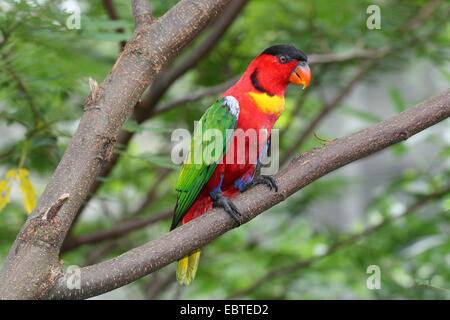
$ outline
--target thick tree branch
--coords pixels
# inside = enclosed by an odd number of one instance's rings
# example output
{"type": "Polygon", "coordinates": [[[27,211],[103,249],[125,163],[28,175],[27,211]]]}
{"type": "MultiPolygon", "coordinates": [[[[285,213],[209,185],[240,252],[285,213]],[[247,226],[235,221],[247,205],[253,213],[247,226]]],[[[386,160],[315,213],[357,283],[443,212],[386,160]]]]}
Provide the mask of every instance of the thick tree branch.
{"type": "MultiPolygon", "coordinates": [[[[86,101],[85,112],[75,133],[62,159],[34,210],[30,215],[13,245],[0,273],[0,299],[29,299],[43,296],[59,275],[60,266],[58,257],[60,248],[76,214],[87,195],[93,182],[103,166],[111,159],[117,135],[124,121],[128,118],[143,92],[162,70],[167,67],[187,44],[191,42],[208,23],[228,4],[229,0],[184,0],[179,2],[163,16],[151,24],[145,24],[136,31],[100,87],[95,81],[91,82],[92,91],[86,101]],[[43,220],[42,215],[57,202],[58,198],[67,193],[69,197],[51,220],[43,220]]],[[[134,13],[142,13],[140,2],[134,1],[134,13]]]]}
{"type": "MultiPolygon", "coordinates": [[[[450,90],[449,90],[401,113],[394,117],[346,137],[334,140],[325,146],[307,151],[296,156],[287,167],[275,176],[280,190],[276,193],[269,193],[264,186],[258,186],[236,197],[233,201],[242,214],[242,223],[247,222],[266,210],[280,202],[315,180],[332,171],[402,141],[450,116],[450,90]]],[[[163,267],[198,248],[203,246],[224,233],[236,227],[235,222],[223,210],[215,209],[157,239],[127,252],[113,259],[81,269],[81,289],[68,289],[66,277],[61,277],[46,297],[55,299],[68,298],[88,298],[114,289],[136,280],[163,267]]]]}

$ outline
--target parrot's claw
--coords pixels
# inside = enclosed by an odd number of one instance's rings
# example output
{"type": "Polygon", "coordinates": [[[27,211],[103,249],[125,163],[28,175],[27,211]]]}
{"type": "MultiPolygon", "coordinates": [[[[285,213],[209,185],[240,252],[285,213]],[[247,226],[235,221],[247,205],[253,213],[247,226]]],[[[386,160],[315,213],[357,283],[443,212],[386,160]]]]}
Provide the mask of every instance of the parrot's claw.
{"type": "Polygon", "coordinates": [[[241,214],[237,208],[231,200],[226,196],[222,193],[220,192],[216,194],[216,198],[214,201],[213,206],[223,208],[237,223],[239,227],[241,223],[241,222],[240,218],[241,214]]]}
{"type": "Polygon", "coordinates": [[[277,183],[273,177],[272,176],[264,175],[260,175],[256,177],[252,180],[252,181],[248,183],[242,188],[241,192],[243,192],[249,189],[258,184],[264,184],[269,187],[270,190],[274,189],[276,193],[277,191],[278,193],[278,187],[277,183]]]}

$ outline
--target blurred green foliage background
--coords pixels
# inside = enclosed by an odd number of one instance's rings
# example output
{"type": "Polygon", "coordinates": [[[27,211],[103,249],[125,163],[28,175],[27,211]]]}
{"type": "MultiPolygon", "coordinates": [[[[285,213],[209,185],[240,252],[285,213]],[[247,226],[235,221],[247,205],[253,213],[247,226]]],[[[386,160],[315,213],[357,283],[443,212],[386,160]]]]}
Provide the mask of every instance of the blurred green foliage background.
{"type": "MultiPolygon", "coordinates": [[[[175,282],[175,264],[101,297],[131,299],[160,298],[209,299],[237,298],[256,299],[450,299],[450,293],[450,123],[448,119],[438,125],[369,159],[359,161],[318,180],[254,220],[222,236],[204,249],[196,280],[186,289],[175,282]],[[380,266],[381,289],[370,290],[367,286],[369,265],[380,266]]],[[[280,158],[286,165],[288,150],[298,153],[322,145],[312,132],[299,144],[299,138],[307,126],[350,84],[350,89],[314,129],[320,137],[330,139],[352,133],[397,113],[448,88],[450,80],[450,5],[448,1],[399,0],[381,1],[327,1],[255,0],[249,2],[211,52],[171,86],[158,104],[165,103],[225,82],[242,73],[252,59],[267,47],[280,43],[292,44],[312,57],[355,57],[311,65],[312,81],[308,89],[289,88],[286,95],[286,110],[276,125],[280,130],[280,158]],[[371,3],[381,7],[381,30],[368,30],[366,9],[371,3]],[[383,48],[389,52],[381,56],[372,54],[383,48]]],[[[103,1],[2,1],[0,8],[0,179],[21,163],[28,171],[38,199],[69,142],[83,112],[84,101],[89,93],[88,76],[102,82],[120,53],[120,42],[128,40],[133,32],[133,19],[129,1],[113,1],[119,20],[111,20],[103,1]],[[69,30],[65,22],[71,14],[63,10],[75,5],[81,7],[81,29],[69,30]]],[[[157,114],[141,124],[131,120],[125,123],[124,130],[135,134],[128,145],[115,147],[120,158],[110,175],[100,178],[101,186],[81,213],[70,236],[74,245],[61,254],[66,266],[92,264],[112,257],[166,233],[170,223],[167,212],[173,208],[178,170],[170,161],[170,134],[173,129],[183,127],[192,130],[194,122],[221,93],[214,93],[157,114]],[[73,240],[125,226],[131,222],[142,222],[140,227],[94,243],[79,245],[73,240]],[[166,218],[151,224],[151,217],[161,215],[166,218]]],[[[11,201],[0,212],[0,266],[27,216],[17,182],[11,192],[11,201]]],[[[151,0],[154,17],[160,16],[177,2],[151,0]]],[[[207,30],[178,58],[180,62],[207,37],[207,30]]]]}

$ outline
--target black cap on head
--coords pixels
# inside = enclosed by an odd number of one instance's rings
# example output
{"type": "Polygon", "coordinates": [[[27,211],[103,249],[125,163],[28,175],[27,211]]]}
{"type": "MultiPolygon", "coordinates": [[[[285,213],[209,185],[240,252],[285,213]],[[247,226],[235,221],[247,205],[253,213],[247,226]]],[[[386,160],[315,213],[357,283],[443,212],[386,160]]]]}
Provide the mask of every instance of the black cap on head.
{"type": "Polygon", "coordinates": [[[305,53],[297,49],[293,46],[289,45],[276,45],[266,49],[261,53],[263,54],[267,54],[276,56],[280,55],[284,55],[296,60],[300,61],[304,61],[306,62],[308,58],[307,57],[305,53]]]}

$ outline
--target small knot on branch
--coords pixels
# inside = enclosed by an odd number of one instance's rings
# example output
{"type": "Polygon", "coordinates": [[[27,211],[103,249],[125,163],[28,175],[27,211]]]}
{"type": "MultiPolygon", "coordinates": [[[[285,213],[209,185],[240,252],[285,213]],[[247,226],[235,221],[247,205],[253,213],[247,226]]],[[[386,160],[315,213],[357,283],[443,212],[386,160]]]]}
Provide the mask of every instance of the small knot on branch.
{"type": "Polygon", "coordinates": [[[54,218],[57,214],[62,206],[67,200],[69,198],[69,194],[68,193],[64,193],[66,194],[61,195],[56,202],[49,207],[43,215],[42,218],[42,220],[53,220],[54,218]]]}
{"type": "Polygon", "coordinates": [[[297,162],[304,157],[305,153],[306,152],[301,152],[298,154],[292,159],[290,164],[293,164],[297,162]]]}
{"type": "Polygon", "coordinates": [[[407,140],[411,135],[409,131],[408,130],[404,130],[399,133],[402,140],[407,140]]]}
{"type": "Polygon", "coordinates": [[[97,107],[95,107],[103,97],[104,93],[102,88],[98,85],[97,81],[91,77],[89,77],[90,94],[89,95],[85,101],[85,106],[84,110],[87,111],[96,108],[100,109],[97,107]]]}
{"type": "Polygon", "coordinates": [[[47,274],[45,276],[37,291],[37,299],[41,299],[44,298],[47,293],[55,284],[58,279],[63,276],[63,272],[61,266],[53,266],[55,267],[51,267],[47,274]]]}
{"type": "Polygon", "coordinates": [[[98,136],[99,141],[97,145],[97,152],[100,152],[99,153],[96,158],[102,161],[106,162],[110,160],[111,160],[113,154],[115,142],[116,142],[116,139],[112,137],[102,136],[98,136]]]}

